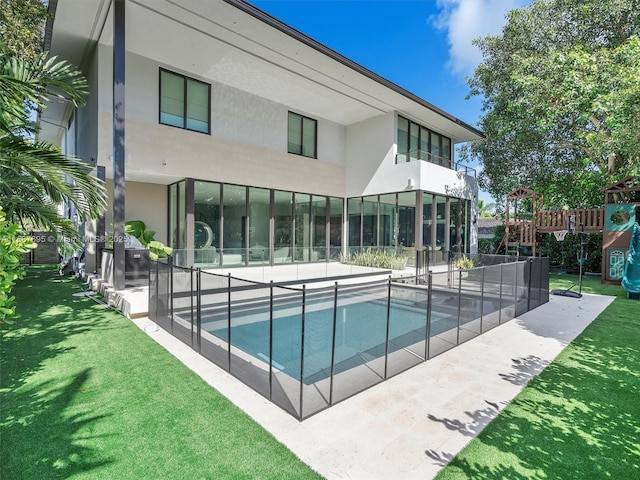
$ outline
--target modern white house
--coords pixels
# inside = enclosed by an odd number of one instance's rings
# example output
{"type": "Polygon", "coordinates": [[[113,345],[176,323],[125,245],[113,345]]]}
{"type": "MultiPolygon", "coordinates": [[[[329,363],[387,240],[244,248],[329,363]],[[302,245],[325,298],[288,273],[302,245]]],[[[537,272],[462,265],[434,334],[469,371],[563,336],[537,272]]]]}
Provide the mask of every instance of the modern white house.
{"type": "Polygon", "coordinates": [[[76,155],[105,177],[111,203],[103,221],[86,226],[86,271],[94,271],[106,231],[118,232],[123,220],[140,220],[157,233],[156,239],[176,248],[176,261],[197,265],[241,265],[331,261],[343,253],[369,247],[382,247],[404,252],[413,260],[417,251],[430,250],[432,262],[441,260],[443,251],[474,253],[477,247],[477,185],[474,170],[456,168],[454,145],[483,137],[480,131],[241,0],[49,0],[51,19],[47,26],[45,49],[81,68],[91,88],[86,106],[76,109],[67,103],[56,103],[42,113],[40,138],[59,144],[67,154],[76,155]]]}

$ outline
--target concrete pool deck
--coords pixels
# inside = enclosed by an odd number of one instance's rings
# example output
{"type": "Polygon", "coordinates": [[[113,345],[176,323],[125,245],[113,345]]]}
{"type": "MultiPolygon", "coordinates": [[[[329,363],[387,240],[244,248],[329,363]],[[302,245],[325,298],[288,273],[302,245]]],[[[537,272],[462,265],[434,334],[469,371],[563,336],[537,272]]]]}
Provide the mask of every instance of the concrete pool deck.
{"type": "Polygon", "coordinates": [[[584,294],[580,299],[552,295],[549,302],[457,347],[300,422],[163,330],[150,331],[155,324],[147,318],[133,319],[135,323],[182,362],[248,414],[305,462],[327,479],[431,479],[522,390],[528,381],[539,373],[613,301],[613,297],[584,294]]]}

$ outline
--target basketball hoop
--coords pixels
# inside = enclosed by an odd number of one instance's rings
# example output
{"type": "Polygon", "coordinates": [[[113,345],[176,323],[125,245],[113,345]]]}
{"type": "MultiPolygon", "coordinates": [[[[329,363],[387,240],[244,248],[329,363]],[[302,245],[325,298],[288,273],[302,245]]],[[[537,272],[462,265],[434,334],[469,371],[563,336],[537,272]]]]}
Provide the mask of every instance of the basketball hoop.
{"type": "Polygon", "coordinates": [[[563,241],[565,237],[568,232],[568,230],[562,230],[558,231],[554,231],[553,233],[557,241],[563,241]]]}

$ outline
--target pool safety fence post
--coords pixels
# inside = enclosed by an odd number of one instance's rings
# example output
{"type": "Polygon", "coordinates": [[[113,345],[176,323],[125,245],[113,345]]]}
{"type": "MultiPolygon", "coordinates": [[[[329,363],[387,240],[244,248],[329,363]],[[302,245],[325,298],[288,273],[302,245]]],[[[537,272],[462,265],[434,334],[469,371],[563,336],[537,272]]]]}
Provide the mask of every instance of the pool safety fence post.
{"type": "MultiPolygon", "coordinates": [[[[200,354],[201,350],[201,332],[202,320],[201,315],[202,311],[202,303],[201,299],[202,289],[202,273],[201,268],[198,267],[196,271],[196,336],[197,350],[200,354]]],[[[193,265],[191,268],[193,272],[193,265]]]]}
{"type": "MultiPolygon", "coordinates": [[[[153,318],[150,317],[153,321],[157,323],[157,313],[158,305],[160,304],[158,296],[159,289],[158,285],[159,273],[159,260],[155,262],[155,281],[153,285],[153,292],[151,287],[149,290],[149,311],[150,315],[153,311],[153,318]],[[152,297],[152,293],[156,293],[155,294],[155,298],[152,297]],[[155,304],[152,303],[155,302],[155,304]]],[[[149,286],[152,285],[150,280],[149,286]]],[[[150,267],[150,273],[151,269],[150,267]]],[[[151,273],[150,274],[151,279],[151,273]]]]}
{"type": "Polygon", "coordinates": [[[338,287],[338,283],[336,280],[334,288],[334,295],[333,318],[332,341],[331,357],[330,378],[329,407],[333,404],[333,390],[334,372],[335,354],[336,338],[337,316],[338,287]]]}
{"type": "Polygon", "coordinates": [[[528,271],[528,275],[527,296],[527,311],[531,311],[531,301],[532,273],[534,258],[530,258],[528,262],[527,261],[528,271]]]}
{"type": "Polygon", "coordinates": [[[500,263],[500,272],[499,293],[499,310],[498,321],[498,325],[502,324],[502,304],[503,282],[503,272],[504,262],[500,263]]]}
{"type": "Polygon", "coordinates": [[[428,273],[427,299],[426,312],[426,327],[425,348],[425,352],[424,359],[426,362],[429,358],[430,350],[430,332],[431,328],[432,304],[432,296],[433,274],[430,270],[428,273]]]}
{"type": "Polygon", "coordinates": [[[458,279],[458,298],[457,321],[457,336],[456,345],[460,345],[460,339],[461,317],[461,304],[462,298],[461,289],[462,271],[461,269],[457,271],[459,272],[458,279]]]}
{"type": "Polygon", "coordinates": [[[481,301],[480,310],[480,334],[484,333],[483,332],[483,324],[484,302],[484,295],[485,277],[485,273],[486,267],[482,267],[481,286],[481,292],[480,303],[481,301]]]}
{"type": "Polygon", "coordinates": [[[194,327],[195,326],[195,333],[196,335],[195,344],[197,344],[197,337],[198,339],[197,332],[197,318],[196,320],[196,324],[194,325],[194,305],[193,299],[194,295],[193,280],[193,275],[194,271],[193,266],[189,266],[189,284],[190,306],[190,319],[191,341],[191,347],[198,351],[197,347],[198,346],[194,347],[194,327]]]}
{"type": "Polygon", "coordinates": [[[270,282],[269,313],[269,373],[269,400],[272,400],[272,387],[273,365],[273,293],[274,283],[272,279],[270,282]]]}
{"type": "Polygon", "coordinates": [[[429,274],[430,261],[431,251],[430,249],[426,249],[425,251],[424,249],[424,257],[425,261],[424,268],[425,276],[429,274]]]}
{"type": "Polygon", "coordinates": [[[173,295],[174,291],[173,276],[173,257],[170,255],[168,255],[168,264],[170,275],[169,290],[169,311],[171,330],[172,336],[174,332],[174,326],[173,303],[173,295]]]}
{"type": "Polygon", "coordinates": [[[300,349],[301,353],[300,360],[300,378],[299,401],[300,412],[299,417],[300,421],[303,417],[303,403],[304,393],[303,389],[304,385],[304,359],[305,351],[304,347],[305,333],[305,323],[306,301],[306,285],[302,285],[302,300],[301,323],[301,340],[300,349]]]}
{"type": "Polygon", "coordinates": [[[228,293],[227,316],[228,316],[227,323],[228,330],[227,334],[228,340],[228,371],[231,371],[231,329],[231,281],[232,281],[230,272],[227,276],[228,280],[228,290],[227,295],[228,293]]]}
{"type": "Polygon", "coordinates": [[[513,285],[514,293],[514,318],[518,316],[518,265],[518,261],[517,260],[514,264],[514,287],[513,285]]]}
{"type": "Polygon", "coordinates": [[[388,358],[389,348],[390,320],[391,296],[392,286],[391,279],[391,275],[389,275],[388,282],[388,291],[386,319],[386,325],[385,348],[384,377],[385,381],[387,378],[388,358]]]}

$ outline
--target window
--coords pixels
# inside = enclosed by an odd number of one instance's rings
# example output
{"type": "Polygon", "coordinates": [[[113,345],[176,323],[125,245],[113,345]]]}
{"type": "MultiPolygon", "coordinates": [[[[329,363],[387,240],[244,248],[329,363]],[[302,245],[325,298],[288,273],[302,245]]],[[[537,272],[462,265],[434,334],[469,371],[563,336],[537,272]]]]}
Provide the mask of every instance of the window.
{"type": "Polygon", "coordinates": [[[397,147],[396,163],[402,163],[419,160],[423,160],[449,168],[451,167],[451,140],[409,120],[401,116],[398,116],[397,147]]]}
{"type": "Polygon", "coordinates": [[[160,69],[160,123],[185,129],[205,133],[210,133],[209,123],[210,113],[210,85],[184,76],[160,69]]]}
{"type": "Polygon", "coordinates": [[[289,112],[288,117],[288,152],[313,158],[317,158],[316,153],[317,121],[313,119],[289,112]]]}

